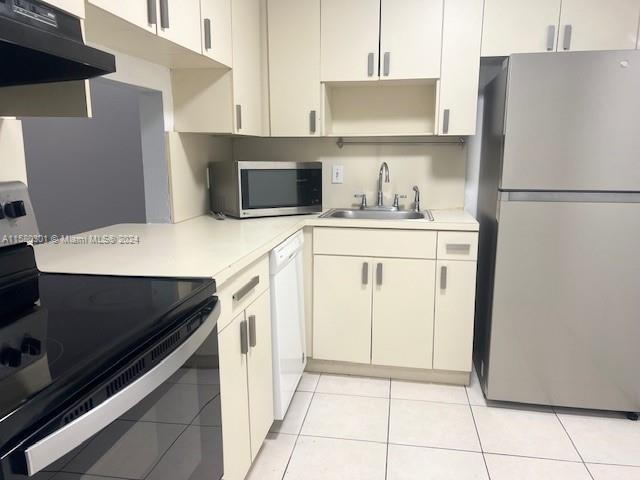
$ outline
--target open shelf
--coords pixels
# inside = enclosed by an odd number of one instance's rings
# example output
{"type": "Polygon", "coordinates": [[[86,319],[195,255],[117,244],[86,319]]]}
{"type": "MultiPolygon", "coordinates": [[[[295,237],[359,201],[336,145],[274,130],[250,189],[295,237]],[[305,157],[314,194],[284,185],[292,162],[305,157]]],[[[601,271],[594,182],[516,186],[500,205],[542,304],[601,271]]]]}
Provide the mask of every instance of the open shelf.
{"type": "Polygon", "coordinates": [[[363,136],[434,135],[435,131],[437,80],[416,80],[410,81],[333,82],[323,83],[324,99],[324,136],[363,136]]]}

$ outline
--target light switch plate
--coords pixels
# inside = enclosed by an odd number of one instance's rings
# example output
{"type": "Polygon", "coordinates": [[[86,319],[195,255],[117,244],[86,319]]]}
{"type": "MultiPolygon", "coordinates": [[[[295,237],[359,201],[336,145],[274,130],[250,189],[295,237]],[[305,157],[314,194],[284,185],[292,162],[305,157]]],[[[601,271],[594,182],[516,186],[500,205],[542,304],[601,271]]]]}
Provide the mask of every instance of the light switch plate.
{"type": "Polygon", "coordinates": [[[332,183],[335,184],[340,184],[344,183],[344,167],[341,165],[334,165],[332,168],[332,183]]]}

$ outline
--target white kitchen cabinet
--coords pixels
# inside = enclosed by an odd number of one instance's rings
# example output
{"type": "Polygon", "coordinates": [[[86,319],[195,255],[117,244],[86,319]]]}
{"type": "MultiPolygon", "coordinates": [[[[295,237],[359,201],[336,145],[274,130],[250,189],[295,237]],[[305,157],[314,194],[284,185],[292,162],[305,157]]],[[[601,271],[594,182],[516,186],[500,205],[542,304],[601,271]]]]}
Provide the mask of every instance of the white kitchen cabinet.
{"type": "Polygon", "coordinates": [[[380,0],[321,0],[321,73],[322,81],[348,81],[369,80],[378,78],[380,4],[380,0]]]}
{"type": "Polygon", "coordinates": [[[563,51],[635,49],[638,36],[638,20],[640,16],[640,0],[609,0],[605,2],[601,0],[562,0],[559,37],[557,51],[563,51]]]}
{"type": "Polygon", "coordinates": [[[195,52],[201,52],[201,29],[200,0],[158,0],[159,4],[158,9],[158,23],[157,34],[161,37],[195,52]]]}
{"type": "Polygon", "coordinates": [[[371,342],[372,270],[370,258],[358,257],[314,255],[314,288],[313,297],[314,309],[313,346],[314,358],[357,363],[371,363],[371,342]]]}
{"type": "Polygon", "coordinates": [[[268,0],[269,83],[271,136],[297,137],[318,136],[321,130],[319,119],[321,103],[320,68],[320,0],[268,0]]]}
{"type": "Polygon", "coordinates": [[[250,467],[252,461],[251,452],[251,439],[249,417],[248,373],[247,362],[247,355],[242,353],[246,324],[244,311],[234,318],[230,324],[218,334],[220,373],[222,424],[224,451],[224,462],[225,480],[243,480],[250,467]]]}
{"type": "Polygon", "coordinates": [[[441,78],[439,84],[438,135],[474,135],[476,131],[476,124],[482,30],[483,0],[445,0],[445,7],[443,23],[442,54],[442,65],[441,78]]]}
{"type": "Polygon", "coordinates": [[[270,291],[263,292],[246,310],[245,314],[249,332],[248,371],[249,401],[249,416],[251,431],[251,459],[255,459],[266,436],[274,420],[273,395],[273,384],[271,322],[270,291]]]}
{"type": "MultiPolygon", "coordinates": [[[[556,47],[558,24],[560,16],[561,0],[485,0],[482,41],[482,56],[506,56],[516,53],[553,51],[556,47]]],[[[601,2],[603,6],[608,2],[601,2]]]]}
{"type": "Polygon", "coordinates": [[[433,368],[438,370],[459,371],[470,371],[472,367],[473,334],[475,303],[476,261],[442,260],[437,260],[437,278],[435,305],[434,347],[433,362],[433,368]]]}
{"type": "Polygon", "coordinates": [[[380,18],[380,79],[413,79],[436,78],[440,77],[442,31],[443,5],[443,0],[382,0],[380,18]]]}
{"type": "Polygon", "coordinates": [[[436,262],[432,260],[398,259],[381,258],[373,260],[374,270],[373,310],[372,323],[372,364],[378,365],[428,369],[432,368],[433,325],[434,315],[434,290],[436,262]]]}
{"type": "Polygon", "coordinates": [[[272,353],[271,342],[270,290],[266,290],[244,311],[236,316],[218,335],[220,362],[220,378],[222,429],[224,447],[224,460],[225,480],[243,480],[258,452],[274,420],[273,407],[272,353]]]}
{"type": "Polygon", "coordinates": [[[202,31],[201,39],[202,43],[202,53],[207,56],[226,66],[231,67],[232,63],[231,0],[201,0],[201,9],[202,31]]]}
{"type": "Polygon", "coordinates": [[[114,15],[140,28],[148,31],[152,33],[157,33],[157,22],[159,21],[157,15],[157,3],[155,6],[147,0],[88,0],[88,3],[114,15]]]}
{"type": "Polygon", "coordinates": [[[65,11],[77,17],[81,18],[85,18],[85,7],[84,0],[45,0],[45,4],[46,3],[60,9],[65,11]]]}

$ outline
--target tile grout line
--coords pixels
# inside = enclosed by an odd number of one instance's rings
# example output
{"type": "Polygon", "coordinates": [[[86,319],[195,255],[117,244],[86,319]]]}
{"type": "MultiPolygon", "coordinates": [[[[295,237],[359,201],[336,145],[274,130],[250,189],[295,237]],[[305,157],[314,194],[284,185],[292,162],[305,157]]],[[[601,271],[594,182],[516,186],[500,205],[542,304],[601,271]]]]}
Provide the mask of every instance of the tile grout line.
{"type": "MultiPolygon", "coordinates": [[[[480,449],[488,479],[491,480],[491,475],[488,466],[485,454],[484,449],[477,425],[475,417],[473,410],[473,406],[471,404],[467,388],[465,386],[465,393],[467,397],[468,404],[476,432],[478,438],[480,449]]],[[[473,376],[473,371],[472,374],[473,376]]]]}
{"type": "Polygon", "coordinates": [[[590,470],[586,464],[582,455],[575,444],[575,443],[558,414],[556,408],[552,407],[553,412],[556,418],[562,427],[565,433],[569,439],[574,449],[578,455],[584,467],[587,471],[589,476],[592,480],[595,480],[590,470]]]}
{"type": "Polygon", "coordinates": [[[389,378],[389,384],[388,407],[388,412],[387,435],[386,449],[385,464],[385,480],[387,480],[388,476],[389,451],[390,429],[391,402],[392,398],[391,399],[392,380],[393,379],[389,378]]]}

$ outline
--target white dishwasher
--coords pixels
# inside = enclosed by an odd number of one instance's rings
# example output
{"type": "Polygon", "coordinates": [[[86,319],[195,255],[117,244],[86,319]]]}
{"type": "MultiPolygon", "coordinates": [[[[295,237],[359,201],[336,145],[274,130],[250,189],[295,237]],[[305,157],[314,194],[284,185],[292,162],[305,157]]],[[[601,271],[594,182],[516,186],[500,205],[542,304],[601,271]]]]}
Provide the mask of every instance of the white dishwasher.
{"type": "Polygon", "coordinates": [[[301,231],[286,240],[272,251],[270,258],[273,360],[274,400],[274,415],[277,420],[283,420],[306,365],[303,265],[302,251],[304,243],[303,233],[301,231]]]}

